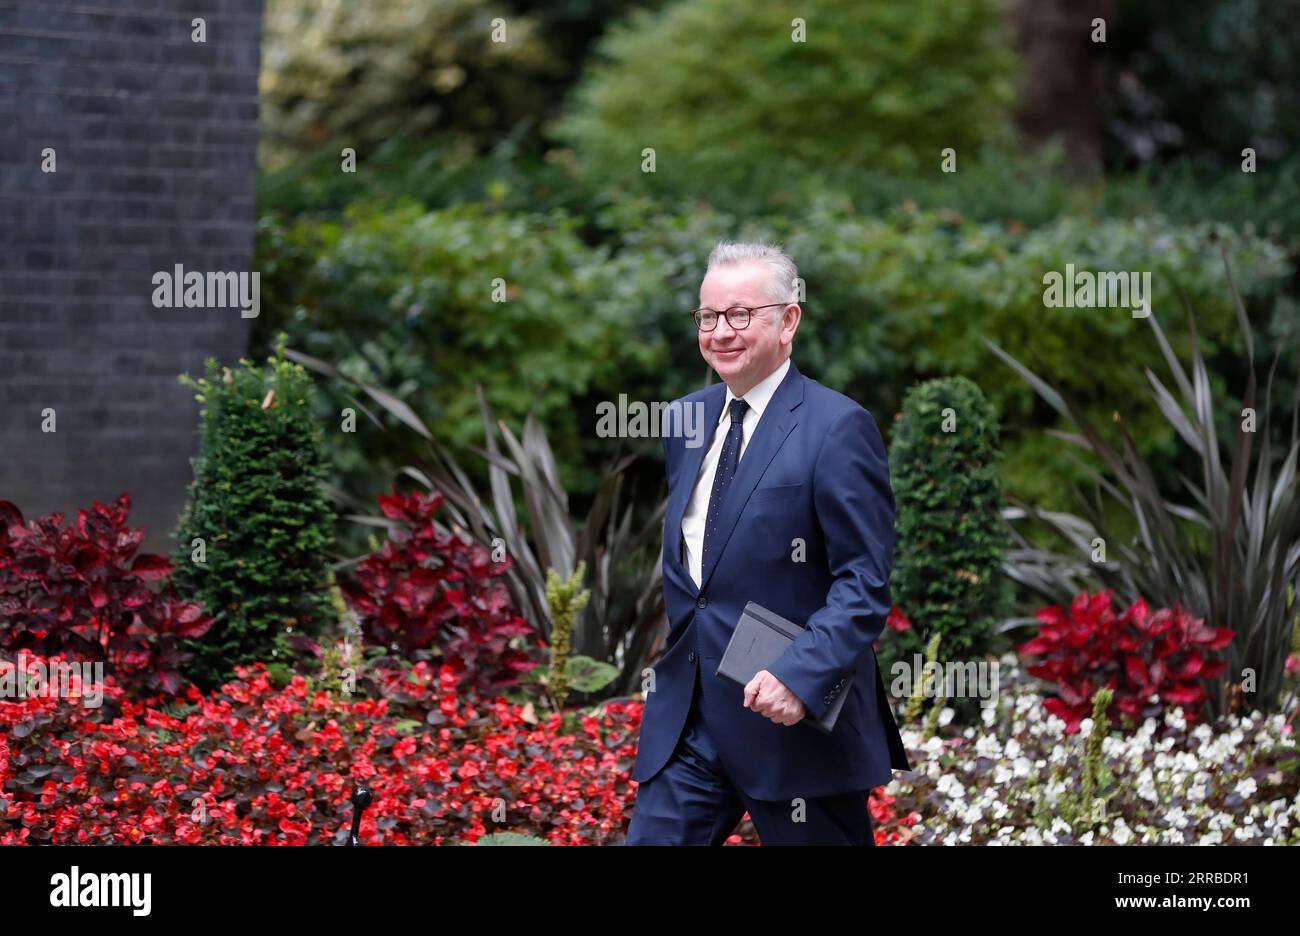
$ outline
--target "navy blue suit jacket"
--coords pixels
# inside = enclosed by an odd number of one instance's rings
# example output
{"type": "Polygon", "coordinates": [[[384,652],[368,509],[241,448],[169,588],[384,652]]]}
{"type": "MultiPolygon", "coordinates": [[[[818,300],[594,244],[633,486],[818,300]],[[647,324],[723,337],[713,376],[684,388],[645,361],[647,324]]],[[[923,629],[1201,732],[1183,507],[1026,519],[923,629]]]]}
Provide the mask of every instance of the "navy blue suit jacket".
{"type": "Polygon", "coordinates": [[[801,374],[792,364],[760,419],[726,495],[715,536],[719,538],[697,588],[682,560],[681,520],[727,397],[724,382],[683,397],[682,404],[704,403],[706,439],[692,449],[681,436],[663,439],[669,491],[664,530],[663,583],[669,630],[664,654],[654,663],[632,779],[641,783],[653,777],[671,757],[689,713],[698,673],[701,713],[733,783],[753,799],[774,800],[823,796],[869,789],[889,782],[892,769],[911,770],[888,700],[872,644],[882,631],[892,605],[889,581],[894,545],[894,504],[885,445],[873,417],[853,400],[801,374]],[[714,674],[743,607],[750,600],[807,628],[769,670],[803,701],[809,715],[820,715],[841,691],[849,692],[833,733],[827,736],[804,724],[782,726],[743,706],[743,689],[714,674]],[[798,539],[804,542],[804,562],[794,561],[798,539]]]}

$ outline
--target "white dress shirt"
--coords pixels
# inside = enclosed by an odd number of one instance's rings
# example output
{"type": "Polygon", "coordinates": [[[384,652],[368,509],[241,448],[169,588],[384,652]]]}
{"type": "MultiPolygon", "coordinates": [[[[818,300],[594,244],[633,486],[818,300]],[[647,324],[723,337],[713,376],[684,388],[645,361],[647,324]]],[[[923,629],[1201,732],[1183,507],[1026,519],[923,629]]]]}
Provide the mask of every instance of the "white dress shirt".
{"type": "MultiPolygon", "coordinates": [[[[704,457],[696,483],[683,515],[681,531],[685,544],[685,564],[698,589],[702,581],[703,541],[707,511],[721,452],[731,424],[730,403],[737,398],[728,386],[720,419],[714,430],[711,445],[704,457]]],[[[774,371],[741,397],[749,405],[742,419],[742,443],[737,468],[767,406],[789,369],[790,361],[788,357],[774,371]]]]}

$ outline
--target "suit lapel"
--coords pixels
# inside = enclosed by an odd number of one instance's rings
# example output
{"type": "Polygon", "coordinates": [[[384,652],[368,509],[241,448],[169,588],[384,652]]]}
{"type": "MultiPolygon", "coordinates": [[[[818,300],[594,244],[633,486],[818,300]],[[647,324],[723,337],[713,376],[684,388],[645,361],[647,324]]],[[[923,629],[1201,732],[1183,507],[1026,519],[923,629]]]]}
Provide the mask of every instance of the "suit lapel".
{"type": "Polygon", "coordinates": [[[706,587],[723,551],[726,547],[740,515],[752,492],[780,448],[799,420],[795,410],[803,401],[804,379],[791,360],[788,372],[770,401],[759,422],[753,438],[745,448],[736,473],[725,496],[716,534],[719,540],[709,562],[702,570],[701,590],[706,587]]]}
{"type": "Polygon", "coordinates": [[[665,544],[671,562],[683,571],[683,580],[694,590],[696,586],[681,560],[680,544],[681,540],[681,524],[685,509],[698,478],[703,459],[711,444],[719,422],[726,395],[726,383],[720,383],[708,390],[705,400],[704,425],[708,434],[700,446],[693,448],[682,445],[682,464],[677,474],[678,480],[677,489],[673,491],[667,511],[666,537],[671,537],[670,544],[665,544]]]}

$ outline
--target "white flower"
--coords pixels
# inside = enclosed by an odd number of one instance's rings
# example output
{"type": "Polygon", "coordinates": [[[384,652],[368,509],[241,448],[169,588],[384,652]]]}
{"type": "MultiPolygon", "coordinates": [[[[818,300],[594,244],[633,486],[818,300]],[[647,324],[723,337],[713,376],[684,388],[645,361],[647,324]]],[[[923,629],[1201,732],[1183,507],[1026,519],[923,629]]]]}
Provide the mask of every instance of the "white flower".
{"type": "Polygon", "coordinates": [[[1246,777],[1237,783],[1234,791],[1244,799],[1250,799],[1255,795],[1257,788],[1256,782],[1253,777],[1246,777]]]}
{"type": "Polygon", "coordinates": [[[944,773],[938,780],[936,784],[936,791],[953,799],[961,799],[965,797],[965,790],[957,779],[951,774],[944,773]]]}
{"type": "Polygon", "coordinates": [[[996,759],[1000,757],[1002,753],[1000,741],[994,735],[982,735],[976,742],[974,749],[977,755],[996,759]]]}

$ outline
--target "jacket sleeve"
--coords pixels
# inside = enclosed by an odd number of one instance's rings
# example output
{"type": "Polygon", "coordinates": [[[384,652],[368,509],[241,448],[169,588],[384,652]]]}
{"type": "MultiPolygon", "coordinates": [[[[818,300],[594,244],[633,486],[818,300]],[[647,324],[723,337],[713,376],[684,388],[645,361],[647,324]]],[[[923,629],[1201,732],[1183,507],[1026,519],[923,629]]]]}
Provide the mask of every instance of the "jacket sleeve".
{"type": "Polygon", "coordinates": [[[813,476],[814,508],[823,533],[828,564],[834,579],[824,605],[805,622],[806,631],[767,669],[802,700],[809,715],[817,719],[824,713],[883,630],[892,605],[889,582],[894,550],[894,499],[890,483],[887,451],[875,421],[867,410],[857,407],[837,418],[828,431],[816,459],[813,476]]]}

